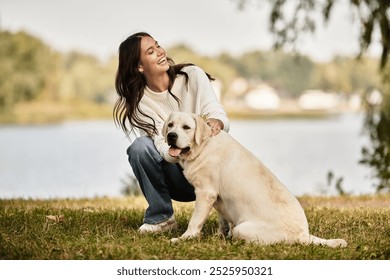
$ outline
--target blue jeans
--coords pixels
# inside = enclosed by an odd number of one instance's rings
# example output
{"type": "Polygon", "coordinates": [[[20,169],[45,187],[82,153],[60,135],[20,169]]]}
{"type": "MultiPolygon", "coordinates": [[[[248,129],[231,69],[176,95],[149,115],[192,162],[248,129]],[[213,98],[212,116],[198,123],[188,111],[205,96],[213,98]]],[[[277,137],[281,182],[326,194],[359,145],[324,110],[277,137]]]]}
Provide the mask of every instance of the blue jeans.
{"type": "Polygon", "coordinates": [[[128,160],[139,183],[142,191],[149,205],[145,212],[144,223],[153,224],[157,224],[170,218],[173,214],[172,199],[177,201],[186,202],[195,201],[195,194],[193,186],[187,181],[183,174],[182,170],[178,164],[169,163],[164,160],[155,147],[152,139],[148,137],[138,137],[130,146],[127,150],[128,160]]]}

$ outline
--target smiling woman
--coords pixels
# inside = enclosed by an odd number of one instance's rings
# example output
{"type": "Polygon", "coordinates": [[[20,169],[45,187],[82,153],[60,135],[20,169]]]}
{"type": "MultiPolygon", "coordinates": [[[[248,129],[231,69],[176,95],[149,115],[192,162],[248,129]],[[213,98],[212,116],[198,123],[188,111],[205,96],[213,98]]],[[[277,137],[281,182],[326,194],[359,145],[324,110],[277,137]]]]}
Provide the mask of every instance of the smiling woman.
{"type": "Polygon", "coordinates": [[[168,88],[169,84],[169,77],[164,73],[169,70],[169,65],[166,57],[165,50],[151,37],[146,36],[141,39],[141,43],[140,62],[138,68],[141,74],[145,75],[146,83],[152,90],[157,92],[161,92],[168,88]]]}
{"type": "Polygon", "coordinates": [[[178,154],[170,153],[170,147],[162,134],[163,125],[171,112],[176,111],[182,111],[204,116],[215,134],[222,130],[229,131],[229,121],[225,112],[218,100],[211,84],[212,77],[193,64],[176,64],[167,56],[165,51],[152,36],[144,32],[140,32],[132,35],[122,42],[119,48],[119,62],[115,85],[119,97],[114,108],[114,114],[116,121],[128,136],[134,128],[140,129],[142,137],[137,138],[127,150],[131,167],[140,184],[143,193],[149,205],[146,211],[143,224],[140,228],[140,232],[152,232],[168,230],[176,227],[176,222],[173,214],[172,199],[179,201],[192,201],[196,198],[193,187],[185,178],[180,167],[173,163],[177,158],[178,154]]]}

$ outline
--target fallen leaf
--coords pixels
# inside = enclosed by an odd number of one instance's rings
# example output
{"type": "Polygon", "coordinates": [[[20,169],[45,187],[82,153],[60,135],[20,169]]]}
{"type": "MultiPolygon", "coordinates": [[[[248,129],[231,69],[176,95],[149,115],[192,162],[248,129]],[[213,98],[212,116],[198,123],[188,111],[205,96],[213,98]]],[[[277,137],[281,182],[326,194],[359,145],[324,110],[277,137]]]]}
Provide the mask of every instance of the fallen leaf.
{"type": "Polygon", "coordinates": [[[60,222],[64,220],[64,215],[48,215],[45,217],[49,220],[56,222],[60,222]]]}

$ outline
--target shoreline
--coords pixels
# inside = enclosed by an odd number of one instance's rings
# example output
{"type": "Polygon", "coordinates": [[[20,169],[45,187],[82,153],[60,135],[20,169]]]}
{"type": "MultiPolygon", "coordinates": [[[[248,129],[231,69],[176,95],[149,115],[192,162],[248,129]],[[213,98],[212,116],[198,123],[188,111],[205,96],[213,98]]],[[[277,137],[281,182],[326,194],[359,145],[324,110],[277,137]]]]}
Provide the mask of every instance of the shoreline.
{"type": "MultiPolygon", "coordinates": [[[[37,125],[56,124],[71,121],[106,120],[113,120],[113,104],[76,103],[50,103],[24,104],[18,105],[14,110],[0,114],[0,126],[5,125],[37,125]]],[[[337,117],[344,114],[362,114],[365,110],[350,110],[341,108],[329,110],[313,110],[293,109],[289,108],[274,110],[256,110],[248,108],[241,108],[225,107],[226,112],[230,120],[257,120],[262,119],[266,120],[273,119],[320,119],[337,117]]]]}

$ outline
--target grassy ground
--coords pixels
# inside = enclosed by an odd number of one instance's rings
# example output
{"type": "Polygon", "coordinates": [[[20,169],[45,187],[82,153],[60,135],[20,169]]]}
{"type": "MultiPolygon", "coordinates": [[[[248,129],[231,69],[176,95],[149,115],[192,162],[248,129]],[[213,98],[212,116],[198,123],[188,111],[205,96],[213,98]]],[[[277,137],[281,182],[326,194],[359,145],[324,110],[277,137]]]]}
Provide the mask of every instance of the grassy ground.
{"type": "Polygon", "coordinates": [[[176,217],[179,224],[179,229],[170,233],[139,235],[136,230],[142,223],[143,213],[146,206],[143,197],[115,198],[102,198],[83,200],[0,200],[0,259],[171,259],[315,259],[390,259],[390,195],[376,196],[319,198],[307,197],[299,198],[306,212],[312,233],[318,236],[328,238],[344,238],[349,242],[349,247],[334,249],[320,246],[284,245],[262,246],[244,243],[240,241],[225,240],[215,234],[217,227],[217,216],[214,211],[204,226],[202,238],[174,244],[169,243],[170,238],[179,236],[185,231],[193,206],[192,202],[188,204],[175,203],[176,217]]]}

